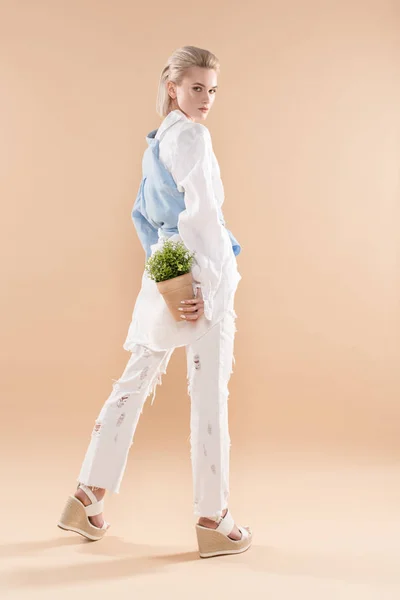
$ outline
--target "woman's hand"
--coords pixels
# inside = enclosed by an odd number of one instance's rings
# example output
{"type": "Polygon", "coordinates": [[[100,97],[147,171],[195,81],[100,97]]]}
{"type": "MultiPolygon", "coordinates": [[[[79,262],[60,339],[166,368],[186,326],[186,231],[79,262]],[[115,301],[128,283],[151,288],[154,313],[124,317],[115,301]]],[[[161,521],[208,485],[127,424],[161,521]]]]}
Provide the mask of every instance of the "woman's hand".
{"type": "Polygon", "coordinates": [[[200,287],[195,288],[196,297],[190,299],[184,300],[182,305],[177,309],[182,312],[181,318],[187,321],[197,321],[200,316],[204,313],[204,302],[201,291],[200,287]]]}

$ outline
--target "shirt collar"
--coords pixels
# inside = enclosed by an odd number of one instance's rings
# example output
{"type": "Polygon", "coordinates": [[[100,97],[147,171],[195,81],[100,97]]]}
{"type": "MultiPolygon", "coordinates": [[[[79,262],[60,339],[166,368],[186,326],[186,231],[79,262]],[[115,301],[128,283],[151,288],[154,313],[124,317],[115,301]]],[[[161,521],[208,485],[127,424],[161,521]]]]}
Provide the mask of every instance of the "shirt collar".
{"type": "Polygon", "coordinates": [[[164,131],[178,121],[181,120],[191,121],[191,119],[184,114],[180,109],[176,109],[169,112],[165,117],[162,122],[160,126],[156,131],[156,138],[158,138],[162,135],[164,131]]]}

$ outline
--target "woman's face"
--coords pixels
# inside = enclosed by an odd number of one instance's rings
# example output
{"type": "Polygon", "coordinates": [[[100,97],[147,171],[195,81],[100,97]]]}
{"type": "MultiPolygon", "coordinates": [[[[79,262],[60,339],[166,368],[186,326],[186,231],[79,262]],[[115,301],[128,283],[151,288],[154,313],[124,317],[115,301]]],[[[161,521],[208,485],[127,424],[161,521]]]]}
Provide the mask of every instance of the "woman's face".
{"type": "Polygon", "coordinates": [[[179,86],[172,82],[168,82],[168,92],[172,99],[171,106],[172,110],[179,109],[194,121],[199,122],[205,121],[214,102],[217,88],[217,72],[213,69],[198,67],[187,68],[184,78],[179,86]]]}

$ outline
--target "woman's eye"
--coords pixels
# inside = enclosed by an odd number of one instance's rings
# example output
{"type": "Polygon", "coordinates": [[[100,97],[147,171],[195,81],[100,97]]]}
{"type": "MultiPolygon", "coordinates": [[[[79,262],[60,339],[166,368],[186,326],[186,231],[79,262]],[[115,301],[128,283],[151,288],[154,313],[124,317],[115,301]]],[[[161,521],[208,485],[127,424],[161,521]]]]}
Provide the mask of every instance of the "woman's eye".
{"type": "MultiPolygon", "coordinates": [[[[202,91],[202,88],[197,86],[193,88],[195,91],[202,91]]],[[[214,94],[216,93],[216,89],[212,89],[208,91],[212,92],[214,94]]]]}

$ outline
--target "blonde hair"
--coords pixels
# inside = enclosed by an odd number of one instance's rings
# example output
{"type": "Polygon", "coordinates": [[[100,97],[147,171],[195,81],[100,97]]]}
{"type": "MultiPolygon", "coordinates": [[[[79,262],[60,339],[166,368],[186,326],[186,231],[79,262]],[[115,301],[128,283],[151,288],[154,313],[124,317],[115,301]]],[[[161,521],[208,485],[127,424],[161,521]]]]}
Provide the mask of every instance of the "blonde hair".
{"type": "Polygon", "coordinates": [[[167,82],[171,81],[180,86],[186,70],[194,66],[212,69],[219,71],[220,65],[218,58],[208,50],[192,46],[185,46],[173,51],[161,73],[159,81],[156,105],[157,114],[164,118],[171,110],[170,106],[172,98],[168,95],[167,82]]]}

